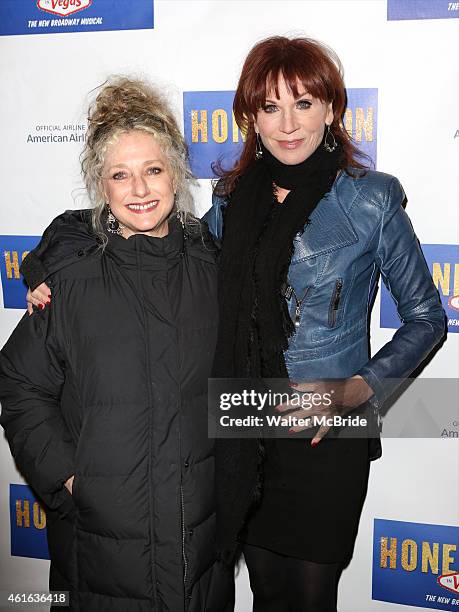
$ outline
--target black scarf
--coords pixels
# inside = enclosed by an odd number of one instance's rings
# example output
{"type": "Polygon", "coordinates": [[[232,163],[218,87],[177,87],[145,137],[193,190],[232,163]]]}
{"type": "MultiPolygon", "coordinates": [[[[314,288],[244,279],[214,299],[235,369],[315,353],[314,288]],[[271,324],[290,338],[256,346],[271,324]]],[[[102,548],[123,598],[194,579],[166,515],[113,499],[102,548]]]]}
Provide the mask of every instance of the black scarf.
{"type": "Polygon", "coordinates": [[[219,281],[219,301],[220,315],[219,330],[213,376],[222,378],[283,377],[287,376],[283,353],[288,348],[288,339],[294,328],[281,289],[286,281],[293,250],[293,241],[296,234],[302,232],[317,204],[331,188],[341,164],[342,156],[340,148],[331,153],[325,150],[322,143],[304,162],[293,166],[283,164],[263,147],[263,157],[253,163],[240,179],[230,197],[224,220],[223,244],[220,262],[219,281]],[[276,200],[273,184],[291,190],[281,205],[276,200]]]}

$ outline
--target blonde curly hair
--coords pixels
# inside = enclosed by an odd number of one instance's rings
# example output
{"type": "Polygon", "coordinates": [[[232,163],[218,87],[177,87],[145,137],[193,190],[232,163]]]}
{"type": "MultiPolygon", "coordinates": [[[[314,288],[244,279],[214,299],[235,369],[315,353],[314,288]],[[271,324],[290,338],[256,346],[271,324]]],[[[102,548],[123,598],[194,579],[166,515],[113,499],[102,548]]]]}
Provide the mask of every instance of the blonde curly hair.
{"type": "Polygon", "coordinates": [[[98,95],[89,107],[87,119],[88,127],[83,151],[80,158],[83,177],[90,200],[93,206],[92,223],[94,231],[100,238],[103,245],[108,241],[102,225],[102,219],[107,210],[102,183],[102,172],[106,152],[109,146],[116,141],[120,134],[134,130],[139,130],[152,134],[159,144],[169,163],[176,191],[174,210],[179,212],[183,223],[196,224],[193,199],[190,190],[190,182],[196,182],[188,166],[188,153],[187,146],[166,100],[151,84],[143,80],[119,76],[109,78],[100,88],[98,95]]]}

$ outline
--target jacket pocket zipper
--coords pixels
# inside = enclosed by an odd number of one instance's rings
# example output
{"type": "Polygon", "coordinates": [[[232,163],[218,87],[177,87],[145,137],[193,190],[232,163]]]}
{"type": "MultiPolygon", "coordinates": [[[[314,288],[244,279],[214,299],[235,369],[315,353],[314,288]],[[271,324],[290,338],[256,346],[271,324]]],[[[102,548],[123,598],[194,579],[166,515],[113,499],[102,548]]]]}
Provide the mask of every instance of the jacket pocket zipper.
{"type": "Polygon", "coordinates": [[[340,278],[336,280],[334,290],[330,304],[329,311],[328,321],[329,327],[334,327],[336,323],[337,312],[339,307],[342,292],[343,282],[340,278]]]}
{"type": "Polygon", "coordinates": [[[309,287],[307,287],[303,296],[301,300],[298,298],[292,286],[288,284],[283,290],[283,294],[285,298],[289,301],[293,297],[295,301],[295,310],[293,320],[294,325],[297,330],[300,326],[301,317],[302,309],[302,305],[309,291],[309,287]]]}

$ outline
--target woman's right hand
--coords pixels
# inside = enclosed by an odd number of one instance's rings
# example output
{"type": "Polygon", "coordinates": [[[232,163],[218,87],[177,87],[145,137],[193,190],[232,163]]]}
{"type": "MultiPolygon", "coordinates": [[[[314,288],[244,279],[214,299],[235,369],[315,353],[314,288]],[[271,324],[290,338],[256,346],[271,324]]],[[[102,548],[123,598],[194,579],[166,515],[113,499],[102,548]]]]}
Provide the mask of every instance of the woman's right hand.
{"type": "Polygon", "coordinates": [[[73,487],[74,475],[73,475],[66,481],[64,485],[68,490],[72,495],[73,493],[73,487]]]}
{"type": "Polygon", "coordinates": [[[51,304],[51,292],[49,288],[46,283],[42,283],[32,291],[29,289],[27,293],[26,299],[27,303],[27,309],[30,316],[33,312],[33,307],[34,305],[40,309],[44,309],[46,305],[51,304]]]}

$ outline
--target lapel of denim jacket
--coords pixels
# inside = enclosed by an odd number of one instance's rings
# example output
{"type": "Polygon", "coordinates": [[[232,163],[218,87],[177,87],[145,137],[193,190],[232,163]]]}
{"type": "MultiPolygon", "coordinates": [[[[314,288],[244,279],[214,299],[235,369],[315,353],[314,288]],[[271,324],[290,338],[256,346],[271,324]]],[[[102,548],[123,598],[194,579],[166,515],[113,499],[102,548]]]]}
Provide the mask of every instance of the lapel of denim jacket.
{"type": "Polygon", "coordinates": [[[343,173],[335,182],[332,189],[319,203],[311,215],[310,224],[305,226],[304,232],[296,236],[294,240],[294,254],[292,258],[292,264],[337,250],[341,248],[358,242],[358,235],[341,201],[345,197],[348,210],[351,206],[353,201],[358,195],[353,179],[343,173]]]}

